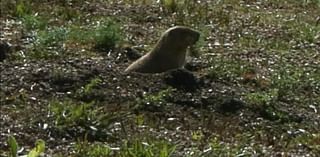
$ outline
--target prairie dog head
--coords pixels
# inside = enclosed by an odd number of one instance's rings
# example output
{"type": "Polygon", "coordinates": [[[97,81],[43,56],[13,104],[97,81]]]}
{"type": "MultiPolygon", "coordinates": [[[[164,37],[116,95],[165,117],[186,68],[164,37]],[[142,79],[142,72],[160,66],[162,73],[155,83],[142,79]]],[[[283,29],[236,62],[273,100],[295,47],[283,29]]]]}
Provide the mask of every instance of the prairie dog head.
{"type": "Polygon", "coordinates": [[[189,46],[193,45],[194,44],[199,40],[200,34],[199,32],[190,28],[183,26],[176,26],[169,29],[163,34],[160,42],[164,42],[161,44],[169,45],[174,49],[183,51],[184,50],[189,46]]]}

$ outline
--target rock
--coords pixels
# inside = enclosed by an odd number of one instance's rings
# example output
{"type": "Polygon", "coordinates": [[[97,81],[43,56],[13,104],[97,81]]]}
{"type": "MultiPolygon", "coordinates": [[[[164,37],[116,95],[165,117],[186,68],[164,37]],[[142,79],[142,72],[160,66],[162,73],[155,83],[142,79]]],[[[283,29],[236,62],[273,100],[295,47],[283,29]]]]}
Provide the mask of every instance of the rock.
{"type": "Polygon", "coordinates": [[[243,108],[245,103],[238,99],[232,98],[227,98],[222,102],[223,103],[219,105],[218,108],[221,112],[225,112],[234,113],[241,109],[242,108],[243,108]]]}
{"type": "Polygon", "coordinates": [[[125,53],[129,60],[136,60],[142,56],[138,51],[138,50],[135,49],[130,47],[125,47],[124,49],[124,53],[125,53]]]}
{"type": "Polygon", "coordinates": [[[6,59],[7,56],[11,49],[11,44],[7,42],[3,41],[0,41],[0,62],[1,62],[6,59]]]}
{"type": "Polygon", "coordinates": [[[185,69],[174,69],[164,73],[164,82],[169,85],[175,88],[184,90],[189,91],[194,91],[201,86],[201,81],[191,72],[185,69]]]}

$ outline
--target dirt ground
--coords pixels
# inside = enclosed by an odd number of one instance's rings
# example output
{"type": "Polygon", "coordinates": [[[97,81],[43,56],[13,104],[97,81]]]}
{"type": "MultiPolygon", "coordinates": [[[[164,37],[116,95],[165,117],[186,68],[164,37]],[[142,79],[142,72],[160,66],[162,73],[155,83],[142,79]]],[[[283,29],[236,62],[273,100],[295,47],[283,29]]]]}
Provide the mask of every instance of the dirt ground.
{"type": "MultiPolygon", "coordinates": [[[[93,3],[75,3],[70,7],[73,11],[79,10],[82,16],[88,15],[89,19],[93,21],[95,16],[110,16],[125,24],[120,26],[125,35],[125,40],[130,42],[129,47],[117,46],[110,52],[93,49],[91,44],[85,45],[65,42],[66,46],[63,50],[63,56],[47,59],[41,59],[29,57],[23,58],[16,56],[27,55],[31,52],[32,36],[24,31],[20,20],[6,12],[0,17],[1,40],[11,43],[10,52],[2,49],[0,53],[6,53],[4,60],[0,62],[1,79],[0,134],[0,156],[7,156],[9,148],[7,142],[9,135],[14,135],[21,149],[20,154],[25,154],[32,149],[37,139],[43,139],[46,143],[45,156],[81,156],[75,145],[84,141],[91,143],[100,142],[112,148],[123,148],[123,143],[137,139],[150,142],[159,140],[163,140],[176,146],[173,156],[318,156],[320,143],[319,88],[319,80],[314,80],[314,84],[304,86],[298,89],[299,94],[285,94],[275,99],[271,96],[265,99],[257,96],[258,101],[249,102],[246,98],[248,94],[258,91],[267,91],[272,88],[268,83],[260,82],[256,75],[268,75],[273,72],[263,64],[263,60],[271,60],[277,64],[280,59],[276,52],[260,49],[253,49],[245,47],[231,49],[227,46],[221,46],[215,43],[209,36],[205,38],[206,45],[196,50],[201,52],[199,57],[188,57],[188,62],[184,69],[179,69],[157,74],[123,73],[124,69],[134,60],[130,54],[132,47],[136,47],[141,55],[151,48],[163,30],[169,27],[169,23],[175,20],[175,15],[164,15],[159,6],[155,5],[127,5],[123,2],[113,3],[91,2],[93,3]],[[214,63],[221,65],[219,56],[242,60],[236,63],[248,62],[254,64],[259,74],[254,73],[254,78],[245,73],[235,79],[211,74],[215,68],[214,63]],[[90,104],[88,110],[89,116],[84,120],[80,120],[75,123],[69,122],[59,127],[56,112],[51,108],[56,104],[66,105],[71,104],[90,104]],[[99,115],[107,117],[106,125],[99,119],[99,115]],[[93,80],[97,80],[97,84],[90,86],[93,80]],[[216,44],[212,50],[207,48],[216,44]]],[[[286,64],[308,65],[313,73],[319,72],[320,43],[315,41],[310,49],[314,50],[314,55],[307,56],[303,59],[290,55],[285,56],[286,64]]],[[[280,6],[273,6],[268,3],[248,3],[247,5],[264,7],[268,10],[285,9],[280,6]]],[[[211,36],[232,36],[238,29],[234,28],[223,32],[215,32],[212,28],[211,36]]],[[[58,2],[52,3],[40,3],[36,10],[41,13],[47,5],[59,6],[58,2]]],[[[63,26],[67,25],[58,20],[51,25],[63,26]]],[[[112,156],[119,155],[115,149],[112,156]]],[[[225,5],[225,10],[233,6],[225,5]]],[[[299,53],[303,47],[296,48],[299,53]]],[[[251,23],[243,18],[243,22],[251,23]]],[[[272,28],[263,31],[273,31],[272,28]]],[[[56,16],[53,11],[51,16],[56,16]]],[[[299,10],[299,6],[294,9],[299,10]]]]}

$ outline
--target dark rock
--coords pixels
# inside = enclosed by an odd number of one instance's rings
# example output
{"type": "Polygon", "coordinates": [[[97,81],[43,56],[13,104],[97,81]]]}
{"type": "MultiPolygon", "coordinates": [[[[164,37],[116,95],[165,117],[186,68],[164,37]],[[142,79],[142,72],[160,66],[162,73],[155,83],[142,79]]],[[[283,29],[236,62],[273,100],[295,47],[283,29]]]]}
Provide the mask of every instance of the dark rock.
{"type": "Polygon", "coordinates": [[[125,53],[129,60],[136,60],[142,56],[138,51],[138,50],[135,49],[130,47],[125,47],[124,49],[124,53],[125,53]]]}
{"type": "Polygon", "coordinates": [[[220,110],[222,112],[226,112],[235,113],[242,108],[243,108],[245,103],[238,99],[232,98],[227,98],[218,106],[218,110],[220,110]]]}
{"type": "Polygon", "coordinates": [[[7,56],[11,49],[11,44],[3,41],[0,41],[0,62],[1,62],[6,59],[7,56]]]}
{"type": "Polygon", "coordinates": [[[175,69],[169,71],[164,74],[164,82],[169,85],[175,88],[184,90],[189,91],[194,91],[201,86],[201,81],[191,72],[185,69],[175,69]]]}

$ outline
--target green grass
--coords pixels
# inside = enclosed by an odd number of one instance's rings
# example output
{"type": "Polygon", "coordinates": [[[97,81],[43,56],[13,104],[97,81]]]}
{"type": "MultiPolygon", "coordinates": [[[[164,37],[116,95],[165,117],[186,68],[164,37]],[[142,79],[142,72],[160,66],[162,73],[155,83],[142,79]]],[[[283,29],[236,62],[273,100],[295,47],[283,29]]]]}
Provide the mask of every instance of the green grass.
{"type": "Polygon", "coordinates": [[[78,141],[75,146],[75,156],[84,157],[88,156],[93,157],[109,156],[130,157],[155,157],[153,156],[162,157],[171,157],[175,150],[175,146],[171,144],[168,142],[161,140],[155,140],[147,139],[145,140],[138,138],[128,141],[124,141],[121,146],[122,147],[116,148],[112,148],[109,146],[105,144],[96,142],[97,143],[90,143],[86,140],[82,141],[78,141]]]}
{"type": "MultiPolygon", "coordinates": [[[[106,104],[98,96],[105,97],[105,84],[111,83],[97,76],[92,78],[77,88],[71,90],[72,94],[62,98],[55,98],[48,102],[49,106],[46,111],[50,114],[43,117],[49,125],[49,131],[57,133],[60,138],[69,137],[74,146],[69,153],[75,156],[94,156],[147,157],[156,156],[165,157],[174,156],[185,151],[190,151],[188,156],[250,156],[254,154],[272,156],[269,151],[289,152],[299,150],[302,146],[315,154],[320,154],[318,128],[314,128],[312,120],[316,115],[315,111],[319,105],[320,73],[317,63],[318,58],[316,46],[320,32],[320,26],[316,24],[316,19],[319,14],[320,0],[267,0],[257,7],[256,3],[247,1],[248,6],[237,0],[226,0],[198,3],[194,1],[162,0],[160,4],[150,1],[126,1],[119,8],[133,6],[132,10],[137,16],[129,17],[123,12],[113,16],[106,3],[116,4],[116,0],[104,1],[95,8],[105,11],[96,16],[77,6],[85,2],[81,0],[73,1],[74,8],[65,1],[50,3],[54,7],[47,7],[48,3],[22,0],[13,5],[9,0],[0,1],[2,12],[21,20],[22,35],[31,36],[31,40],[22,56],[20,52],[15,52],[16,58],[12,57],[10,61],[17,61],[21,59],[45,60],[70,59],[79,55],[89,57],[89,52],[99,55],[103,52],[115,51],[117,46],[126,40],[136,45],[147,42],[153,38],[152,31],[159,32],[173,24],[189,26],[198,30],[202,33],[201,38],[193,53],[204,58],[209,61],[208,68],[195,74],[209,76],[210,81],[215,85],[221,83],[235,90],[236,94],[246,103],[242,114],[221,115],[213,111],[189,123],[186,119],[197,116],[198,109],[193,113],[189,107],[173,104],[167,104],[167,97],[178,91],[170,88],[156,92],[144,94],[141,98],[134,100],[128,100],[130,104],[125,104],[121,101],[114,104],[106,104]],[[171,105],[177,105],[177,117],[182,117],[178,127],[183,129],[173,132],[180,136],[179,131],[189,131],[184,134],[186,141],[171,141],[161,139],[156,133],[151,131],[161,127],[165,129],[176,124],[158,126],[167,115],[167,108],[171,105]],[[154,16],[161,17],[161,22],[153,23],[145,20],[148,15],[140,13],[136,6],[143,5],[144,12],[151,13],[146,4],[151,4],[166,10],[154,16]],[[198,120],[212,115],[223,127],[240,128],[239,130],[232,130],[217,128],[219,123],[212,123],[213,129],[209,131],[204,128],[199,128],[198,120]],[[123,121],[130,123],[126,128],[122,128],[121,136],[116,138],[114,143],[109,143],[113,137],[109,134],[110,128],[117,122],[125,126],[123,121]],[[301,124],[293,115],[300,111],[308,117],[301,124]],[[141,26],[147,33],[141,35],[139,31],[129,29],[131,25],[141,26]],[[136,131],[143,127],[148,128],[138,133],[123,133],[125,129],[136,131]],[[111,112],[109,105],[118,106],[120,111],[111,112]],[[223,44],[209,48],[208,44],[212,45],[216,40],[223,44]],[[247,114],[253,114],[251,119],[240,119],[247,114]],[[157,116],[154,111],[163,112],[164,117],[157,116]],[[305,132],[293,135],[289,132],[298,132],[304,128],[305,132]],[[182,149],[187,140],[188,150],[182,149]],[[153,30],[146,30],[150,25],[154,26],[153,30]],[[229,47],[223,46],[224,43],[232,43],[229,47]],[[248,77],[246,83],[245,76],[251,74],[255,75],[248,77]],[[240,122],[231,124],[227,120],[240,122]],[[41,6],[35,8],[37,2],[41,6]],[[244,123],[247,127],[240,127],[244,123]]],[[[33,94],[20,89],[6,100],[8,106],[13,106],[10,111],[18,113],[33,107],[29,101],[33,94]]],[[[52,81],[65,79],[66,72],[55,69],[52,75],[52,81]]],[[[16,154],[18,145],[14,138],[10,137],[8,154],[16,154]]],[[[30,126],[37,120],[31,120],[27,117],[23,119],[31,121],[30,126]]],[[[219,99],[218,93],[214,98],[219,99]]],[[[37,84],[41,84],[41,79],[37,84]]]]}
{"type": "Polygon", "coordinates": [[[95,48],[100,49],[105,51],[109,51],[113,49],[119,41],[123,40],[122,39],[120,31],[120,26],[112,20],[110,19],[105,20],[107,21],[101,21],[101,24],[96,28],[94,32],[90,32],[93,34],[92,38],[94,39],[95,47],[95,48]]]}
{"type": "Polygon", "coordinates": [[[122,32],[121,32],[119,23],[118,23],[113,20],[109,18],[108,18],[98,21],[94,26],[90,26],[94,28],[86,28],[75,26],[71,26],[71,29],[69,37],[70,41],[79,42],[79,43],[88,44],[94,45],[94,48],[99,49],[97,50],[108,51],[113,50],[116,46],[120,42],[123,40],[122,32]]]}
{"type": "Polygon", "coordinates": [[[22,17],[26,15],[31,13],[32,11],[32,7],[28,1],[29,0],[18,0],[16,4],[16,6],[14,14],[18,17],[22,17]]]}
{"type": "Polygon", "coordinates": [[[149,95],[145,95],[142,99],[137,99],[136,102],[134,109],[138,111],[141,110],[158,110],[158,111],[163,109],[164,106],[162,105],[166,102],[166,98],[173,92],[174,92],[174,89],[170,88],[160,91],[157,93],[149,95]]]}
{"type": "Polygon", "coordinates": [[[212,66],[209,69],[209,76],[214,79],[217,79],[227,81],[240,81],[243,74],[250,71],[254,71],[255,68],[246,62],[238,59],[232,59],[220,57],[215,57],[217,58],[212,58],[211,62],[212,66]]]}
{"type": "Polygon", "coordinates": [[[97,157],[106,156],[104,157],[111,156],[113,154],[114,154],[110,147],[104,144],[100,143],[89,143],[88,141],[84,141],[80,142],[80,141],[76,143],[75,150],[75,156],[82,157],[88,157],[88,156],[93,157],[97,157]]]}
{"type": "Polygon", "coordinates": [[[159,141],[135,139],[125,142],[125,143],[122,150],[121,149],[119,157],[152,157],[156,156],[161,157],[171,157],[173,153],[175,150],[175,146],[165,141],[159,141]]]}
{"type": "Polygon", "coordinates": [[[89,47],[97,49],[101,51],[108,52],[113,50],[122,40],[122,35],[119,24],[109,18],[103,19],[96,24],[93,29],[91,28],[85,28],[70,25],[65,27],[49,26],[47,21],[43,18],[39,16],[31,15],[25,15],[22,19],[24,26],[27,31],[33,31],[34,37],[33,45],[27,49],[30,51],[22,56],[20,54],[16,54],[16,58],[43,59],[47,60],[52,59],[62,58],[68,56],[65,51],[67,50],[69,46],[72,48],[76,45],[83,44],[89,47]]]}
{"type": "Polygon", "coordinates": [[[107,129],[117,120],[120,120],[122,115],[119,113],[104,113],[103,108],[95,107],[94,108],[95,102],[87,103],[81,103],[75,104],[75,102],[70,100],[66,100],[61,102],[57,101],[52,101],[50,104],[49,111],[54,121],[53,126],[54,124],[54,129],[63,134],[67,133],[71,136],[88,136],[93,139],[108,138],[108,133],[107,129]]]}
{"type": "Polygon", "coordinates": [[[33,15],[26,15],[22,16],[22,23],[23,23],[25,28],[27,31],[36,30],[43,30],[47,27],[48,23],[48,21],[42,17],[41,16],[33,15]]]}
{"type": "Polygon", "coordinates": [[[320,152],[320,134],[318,133],[314,134],[308,135],[303,134],[305,135],[300,135],[294,138],[293,142],[289,145],[295,145],[293,144],[298,143],[309,146],[312,152],[316,153],[314,154],[319,154],[320,152]]]}
{"type": "MultiPolygon", "coordinates": [[[[27,156],[30,157],[38,157],[45,152],[45,141],[44,141],[40,139],[35,142],[35,147],[28,152],[27,156]]],[[[17,157],[18,155],[18,149],[20,149],[16,140],[15,137],[14,137],[10,135],[8,139],[7,143],[9,147],[10,151],[9,157],[17,157]]]]}

